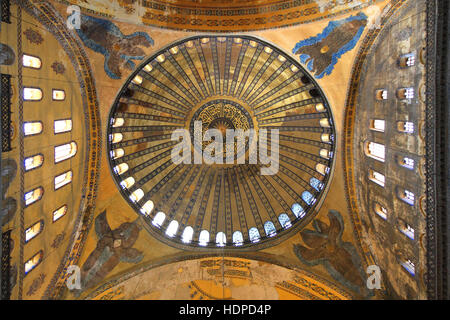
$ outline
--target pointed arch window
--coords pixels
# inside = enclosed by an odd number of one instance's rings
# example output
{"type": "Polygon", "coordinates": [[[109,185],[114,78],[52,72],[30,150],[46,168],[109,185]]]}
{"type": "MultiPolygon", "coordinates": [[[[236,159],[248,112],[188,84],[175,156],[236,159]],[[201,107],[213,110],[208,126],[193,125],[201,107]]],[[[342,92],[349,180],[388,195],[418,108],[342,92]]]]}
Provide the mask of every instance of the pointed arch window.
{"type": "Polygon", "coordinates": [[[239,246],[243,244],[243,234],[239,231],[235,231],[233,234],[232,238],[234,246],[239,246]]]}
{"type": "Polygon", "coordinates": [[[279,221],[282,227],[286,229],[290,227],[291,227],[291,222],[288,215],[285,213],[281,213],[278,218],[279,221]]]}
{"type": "Polygon", "coordinates": [[[161,212],[158,212],[155,216],[152,221],[152,224],[157,227],[160,228],[164,221],[166,217],[165,213],[161,212]]]}
{"type": "Polygon", "coordinates": [[[38,154],[33,156],[27,157],[24,161],[24,163],[25,171],[29,171],[31,170],[39,167],[42,166],[44,159],[43,155],[42,154],[38,154]]]}
{"type": "Polygon", "coordinates": [[[182,242],[186,243],[190,243],[192,240],[194,231],[192,227],[191,226],[187,226],[184,230],[181,237],[182,241],[182,242]]]}
{"type": "Polygon", "coordinates": [[[25,205],[27,206],[31,205],[31,204],[36,202],[41,199],[44,191],[45,190],[41,187],[39,187],[35,189],[24,194],[25,205]]]}
{"type": "Polygon", "coordinates": [[[67,212],[67,205],[64,205],[53,212],[53,222],[55,222],[63,217],[67,212]]]}
{"type": "Polygon", "coordinates": [[[34,122],[28,122],[24,123],[24,128],[23,126],[25,136],[35,135],[41,133],[43,129],[43,126],[41,121],[36,121],[34,122]]]}
{"type": "Polygon", "coordinates": [[[54,147],[54,153],[55,163],[59,163],[60,162],[68,159],[74,157],[77,151],[77,144],[74,142],[72,142],[67,144],[61,145],[54,147]]]}
{"type": "Polygon", "coordinates": [[[268,237],[274,237],[272,236],[276,235],[276,229],[273,223],[274,222],[268,221],[266,223],[265,221],[264,228],[265,232],[268,237]]]}
{"type": "Polygon", "coordinates": [[[44,225],[44,224],[43,220],[40,220],[40,221],[34,224],[25,230],[25,241],[26,243],[30,241],[30,240],[34,238],[42,232],[44,225]]]}
{"type": "Polygon", "coordinates": [[[43,258],[43,251],[41,250],[25,263],[24,267],[25,271],[25,275],[26,275],[38,266],[41,262],[43,258]]]}
{"type": "Polygon", "coordinates": [[[201,246],[205,246],[209,243],[210,239],[209,232],[207,230],[203,230],[200,232],[199,239],[199,245],[201,246]]]}
{"type": "Polygon", "coordinates": [[[170,237],[174,237],[178,229],[179,224],[178,223],[176,220],[172,220],[174,221],[171,221],[167,229],[166,230],[165,234],[170,237]]]}
{"type": "Polygon", "coordinates": [[[259,242],[260,238],[260,235],[258,229],[255,227],[253,227],[249,229],[249,238],[252,243],[254,243],[259,242]]]}
{"type": "Polygon", "coordinates": [[[218,232],[216,235],[216,245],[220,247],[222,247],[226,245],[226,236],[224,232],[218,232]]]}

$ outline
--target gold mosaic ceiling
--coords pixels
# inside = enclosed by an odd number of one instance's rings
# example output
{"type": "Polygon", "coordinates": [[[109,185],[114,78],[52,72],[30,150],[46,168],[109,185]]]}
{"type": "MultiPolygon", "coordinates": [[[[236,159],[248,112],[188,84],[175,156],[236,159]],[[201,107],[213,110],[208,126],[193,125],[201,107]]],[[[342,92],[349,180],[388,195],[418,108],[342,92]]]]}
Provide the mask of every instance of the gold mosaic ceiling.
{"type": "Polygon", "coordinates": [[[108,131],[110,164],[118,187],[124,197],[145,220],[148,231],[164,242],[182,248],[197,246],[209,249],[226,247],[231,249],[263,247],[307,223],[313,216],[328,183],[333,162],[334,146],[334,129],[332,116],[322,92],[314,81],[293,58],[272,45],[251,36],[233,36],[221,37],[190,37],[170,45],[145,61],[130,77],[121,90],[111,111],[108,131]],[[279,171],[273,175],[260,175],[263,163],[251,164],[248,160],[248,147],[245,151],[246,164],[175,164],[171,157],[172,148],[179,142],[171,140],[173,130],[184,128],[192,134],[193,121],[202,120],[203,128],[232,129],[279,130],[279,171]],[[192,238],[186,238],[186,228],[192,228],[192,238]],[[168,228],[172,221],[176,221],[176,230],[168,228]],[[164,213],[163,221],[156,217],[160,212],[164,213]]]}

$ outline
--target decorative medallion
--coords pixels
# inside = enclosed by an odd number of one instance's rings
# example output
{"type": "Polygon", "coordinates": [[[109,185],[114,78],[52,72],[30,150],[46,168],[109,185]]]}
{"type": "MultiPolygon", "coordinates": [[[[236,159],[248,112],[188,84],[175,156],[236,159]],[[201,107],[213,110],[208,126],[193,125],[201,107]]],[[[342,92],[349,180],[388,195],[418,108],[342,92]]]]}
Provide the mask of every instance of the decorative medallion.
{"type": "Polygon", "coordinates": [[[58,234],[54,239],[51,245],[52,248],[57,249],[62,243],[65,237],[65,232],[61,232],[63,233],[58,234]]]}
{"type": "Polygon", "coordinates": [[[64,74],[65,70],[66,70],[64,65],[60,62],[55,61],[51,66],[51,67],[56,74],[64,74]]]}
{"type": "Polygon", "coordinates": [[[39,32],[34,30],[30,28],[27,29],[27,30],[23,32],[26,37],[31,43],[39,45],[40,44],[43,42],[43,38],[39,32]]]}
{"type": "Polygon", "coordinates": [[[32,284],[31,284],[27,293],[27,296],[31,296],[35,294],[41,287],[45,280],[46,276],[45,274],[41,273],[38,277],[33,280],[32,284]]]}

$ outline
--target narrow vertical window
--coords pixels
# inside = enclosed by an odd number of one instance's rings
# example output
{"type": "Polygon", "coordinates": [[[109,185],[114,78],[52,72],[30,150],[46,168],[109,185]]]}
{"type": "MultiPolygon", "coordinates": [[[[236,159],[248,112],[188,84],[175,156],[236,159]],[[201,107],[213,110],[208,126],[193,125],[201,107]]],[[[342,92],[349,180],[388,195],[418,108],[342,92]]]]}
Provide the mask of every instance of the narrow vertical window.
{"type": "Polygon", "coordinates": [[[55,222],[63,217],[67,212],[67,205],[65,205],[61,207],[54,211],[52,217],[53,215],[53,222],[55,222]]]}
{"type": "Polygon", "coordinates": [[[27,206],[32,204],[41,199],[44,191],[42,187],[39,187],[35,189],[26,193],[25,193],[24,197],[25,205],[27,206]]]}
{"type": "Polygon", "coordinates": [[[172,220],[174,221],[171,221],[165,233],[166,235],[170,237],[174,237],[178,229],[178,225],[179,225],[177,221],[176,220],[172,220]]]}
{"type": "Polygon", "coordinates": [[[37,101],[41,100],[43,96],[42,91],[42,90],[38,88],[34,88],[26,87],[27,88],[23,88],[23,99],[26,101],[37,101]]]}
{"type": "Polygon", "coordinates": [[[259,242],[260,238],[260,235],[258,229],[255,227],[253,227],[249,229],[249,238],[252,243],[254,243],[259,242]]]}
{"type": "Polygon", "coordinates": [[[61,133],[68,132],[72,130],[72,120],[68,119],[66,120],[55,120],[54,123],[54,133],[56,134],[61,133]]]}
{"type": "Polygon", "coordinates": [[[192,240],[194,231],[192,227],[191,226],[187,226],[184,230],[181,237],[182,241],[182,242],[186,243],[190,243],[192,240]]]}
{"type": "Polygon", "coordinates": [[[52,89],[52,99],[56,101],[61,101],[65,100],[65,91],[60,89],[52,89]]]}
{"type": "Polygon", "coordinates": [[[207,230],[203,230],[200,232],[199,239],[199,245],[201,246],[205,246],[209,243],[210,239],[209,232],[207,230]]]}
{"type": "Polygon", "coordinates": [[[154,205],[153,201],[149,200],[141,207],[140,211],[143,215],[147,216],[153,211],[154,207],[154,205]]]}
{"type": "Polygon", "coordinates": [[[303,200],[304,201],[309,205],[310,205],[314,204],[316,200],[313,196],[309,191],[304,191],[301,196],[303,200]]]}
{"type": "Polygon", "coordinates": [[[135,181],[136,180],[132,177],[129,177],[124,180],[120,182],[121,187],[124,189],[129,189],[133,184],[134,186],[135,181]]]}
{"type": "Polygon", "coordinates": [[[120,175],[128,171],[129,167],[127,163],[122,163],[118,165],[116,165],[113,169],[113,170],[116,174],[120,175]]]}
{"type": "Polygon", "coordinates": [[[42,260],[43,256],[43,251],[41,250],[25,263],[24,267],[25,271],[25,275],[26,275],[35,268],[37,267],[42,260]]]}
{"type": "Polygon", "coordinates": [[[160,228],[164,221],[166,217],[165,213],[161,212],[158,212],[155,216],[152,222],[153,225],[159,228],[160,228]]]}
{"type": "Polygon", "coordinates": [[[323,183],[319,180],[313,177],[310,180],[310,184],[316,191],[320,191],[323,187],[323,183]]]}
{"type": "Polygon", "coordinates": [[[77,150],[77,146],[75,142],[70,143],[54,147],[54,151],[55,163],[57,163],[68,159],[76,155],[77,150]]]}
{"type": "Polygon", "coordinates": [[[56,190],[72,182],[72,175],[73,175],[72,171],[68,171],[64,173],[59,175],[54,178],[54,186],[55,190],[56,190]]]}
{"type": "Polygon", "coordinates": [[[232,241],[233,239],[233,243],[235,246],[239,246],[243,244],[243,236],[241,232],[239,231],[235,231],[233,234],[232,241]]]}
{"type": "Polygon", "coordinates": [[[24,161],[25,172],[39,167],[42,166],[44,158],[43,155],[40,154],[29,157],[27,157],[24,161]]]}
{"type": "Polygon", "coordinates": [[[274,222],[268,221],[264,223],[264,230],[267,236],[270,237],[274,237],[272,236],[276,235],[276,229],[273,223],[274,222]]]}
{"type": "Polygon", "coordinates": [[[225,246],[226,242],[226,236],[224,232],[218,232],[216,235],[216,245],[220,247],[221,247],[225,246]]]}
{"type": "Polygon", "coordinates": [[[42,132],[43,128],[42,122],[38,121],[34,122],[28,122],[24,123],[24,128],[23,126],[24,131],[24,135],[27,136],[34,135],[38,134],[42,132]]]}
{"type": "Polygon", "coordinates": [[[300,204],[296,203],[295,203],[291,205],[291,210],[296,217],[299,218],[303,218],[306,213],[305,212],[303,208],[300,204]]]}
{"type": "Polygon", "coordinates": [[[120,133],[115,133],[110,135],[110,139],[111,143],[117,143],[121,141],[122,141],[123,137],[124,136],[120,133]]]}
{"type": "Polygon", "coordinates": [[[291,227],[291,222],[288,215],[285,213],[283,213],[279,215],[278,219],[282,227],[286,229],[290,227],[291,227]]]}
{"type": "Polygon", "coordinates": [[[22,60],[22,65],[25,67],[36,69],[40,69],[42,65],[41,59],[35,56],[24,54],[23,53],[22,60]]]}
{"type": "Polygon", "coordinates": [[[136,190],[131,194],[129,198],[134,202],[138,202],[139,201],[143,198],[144,194],[144,191],[142,189],[138,189],[136,190]]]}
{"type": "Polygon", "coordinates": [[[117,149],[116,149],[112,151],[111,152],[111,156],[113,159],[117,159],[123,156],[124,154],[124,149],[120,148],[119,148],[117,149]]]}

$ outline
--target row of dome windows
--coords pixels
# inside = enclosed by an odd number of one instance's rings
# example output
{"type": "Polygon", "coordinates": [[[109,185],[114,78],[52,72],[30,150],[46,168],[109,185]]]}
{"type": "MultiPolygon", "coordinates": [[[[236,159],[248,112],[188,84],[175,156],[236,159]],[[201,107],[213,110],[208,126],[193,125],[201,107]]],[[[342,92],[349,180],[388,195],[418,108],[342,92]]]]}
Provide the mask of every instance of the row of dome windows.
{"type": "MultiPolygon", "coordinates": [[[[364,144],[365,155],[381,162],[385,162],[386,154],[386,150],[385,145],[369,141],[364,144]]],[[[415,194],[409,190],[397,187],[395,192],[397,197],[409,205],[414,207],[415,201],[415,194]]],[[[411,240],[415,240],[415,232],[414,228],[402,219],[398,219],[397,226],[399,231],[411,240]]],[[[415,160],[405,156],[397,155],[396,160],[397,164],[402,167],[413,171],[415,167],[415,160]]],[[[369,172],[369,180],[382,187],[385,187],[385,175],[370,169],[369,172]]],[[[414,133],[414,123],[407,121],[397,121],[397,131],[404,133],[410,134],[414,133]]],[[[414,66],[415,62],[415,58],[414,54],[408,54],[400,57],[399,62],[400,67],[405,68],[414,66]]],[[[398,99],[410,99],[414,98],[414,88],[410,87],[397,90],[396,95],[398,99]]],[[[372,119],[370,125],[370,130],[385,133],[385,120],[379,119],[372,119]]],[[[415,275],[415,265],[410,258],[398,262],[407,272],[413,276],[415,275]]],[[[380,204],[375,202],[373,208],[374,212],[381,218],[386,221],[388,217],[388,210],[380,204]]],[[[380,89],[376,91],[376,100],[388,100],[388,93],[386,89],[380,89]]]]}

